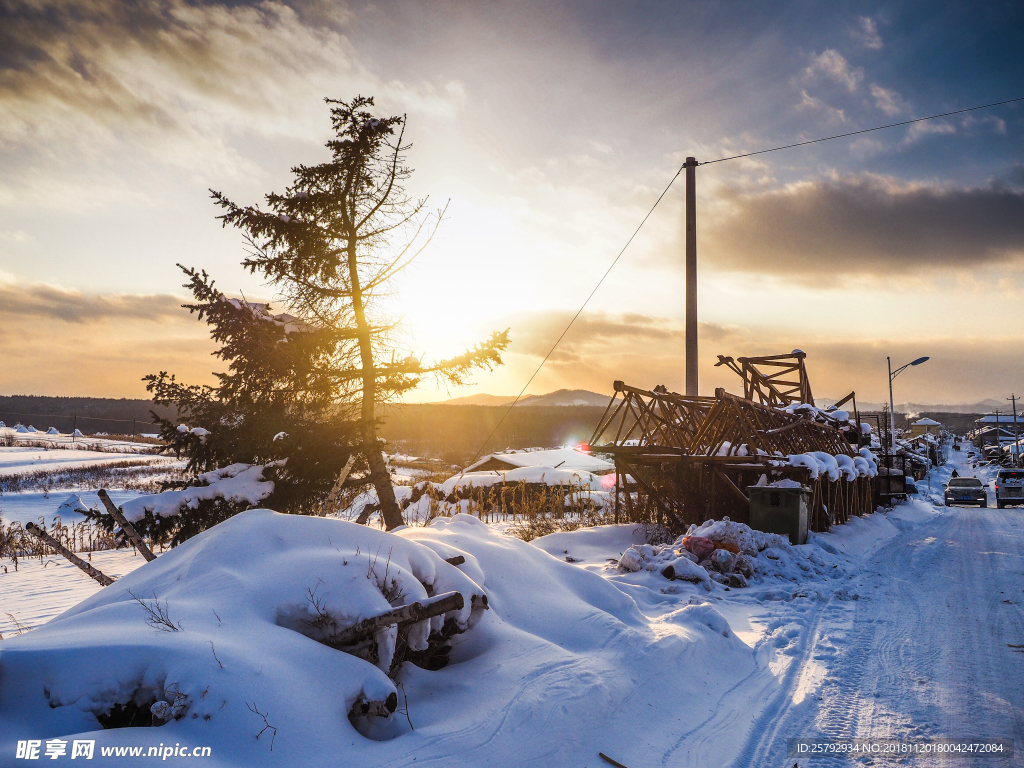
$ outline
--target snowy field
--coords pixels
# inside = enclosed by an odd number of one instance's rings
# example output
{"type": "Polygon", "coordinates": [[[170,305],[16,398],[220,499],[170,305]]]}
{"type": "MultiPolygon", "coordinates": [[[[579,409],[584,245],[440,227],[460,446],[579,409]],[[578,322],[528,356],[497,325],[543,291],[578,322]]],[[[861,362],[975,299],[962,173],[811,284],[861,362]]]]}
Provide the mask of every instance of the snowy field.
{"type": "Polygon", "coordinates": [[[136,491],[117,490],[118,472],[131,472],[130,466],[142,465],[148,477],[155,478],[154,471],[159,475],[162,468],[171,469],[183,466],[183,462],[149,453],[119,452],[94,451],[84,448],[43,448],[14,445],[0,447],[0,479],[16,476],[24,478],[51,472],[54,479],[45,482],[56,482],[61,488],[56,490],[34,490],[0,493],[0,518],[5,522],[38,522],[52,523],[55,516],[59,515],[65,524],[76,523],[85,518],[72,511],[74,504],[67,504],[77,495],[86,507],[100,510],[102,506],[93,489],[76,487],[73,481],[70,488],[60,474],[82,470],[94,470],[99,473],[108,468],[113,469],[108,484],[111,498],[119,505],[142,494],[136,491]]]}
{"type": "MultiPolygon", "coordinates": [[[[657,570],[622,571],[614,562],[644,544],[635,526],[604,526],[520,542],[465,516],[388,534],[340,521],[247,512],[145,565],[129,552],[93,553],[93,565],[121,580],[104,589],[65,562],[32,562],[0,575],[0,765],[12,764],[17,739],[95,739],[97,764],[121,764],[125,758],[102,758],[100,747],[178,743],[211,747],[204,765],[597,766],[599,750],[628,766],[868,766],[872,761],[787,758],[787,738],[1016,738],[1013,759],[958,759],[949,765],[1024,766],[1024,653],[1024,564],[1024,509],[941,507],[941,489],[951,470],[973,474],[956,452],[912,502],[812,536],[808,545],[761,552],[760,570],[745,589],[667,579],[657,570]],[[305,589],[316,590],[339,615],[376,615],[380,589],[365,590],[369,572],[379,579],[386,554],[411,598],[428,585],[488,597],[491,609],[450,615],[466,631],[456,636],[449,666],[433,672],[405,665],[397,689],[377,667],[319,644],[303,619],[305,589]],[[183,715],[158,728],[98,729],[94,714],[134,691],[139,700],[180,694],[183,715]],[[397,690],[400,709],[382,725],[345,717],[354,699],[384,695],[397,690]],[[127,590],[164,603],[182,631],[161,631],[148,624],[127,590]],[[7,615],[35,629],[19,635],[7,615]],[[456,567],[443,561],[456,554],[466,559],[456,567]]],[[[901,765],[943,765],[933,759],[906,759],[901,765]]],[[[984,468],[977,475],[989,482],[995,470],[984,468]]]]}
{"type": "Polygon", "coordinates": [[[111,453],[84,449],[62,448],[45,449],[36,447],[17,446],[0,447],[0,476],[20,474],[43,471],[53,471],[102,465],[113,465],[139,461],[158,463],[168,463],[168,457],[149,454],[111,453]]]}
{"type": "MultiPolygon", "coordinates": [[[[86,517],[74,510],[76,500],[80,500],[83,505],[91,509],[103,509],[102,504],[95,491],[66,489],[50,492],[38,491],[0,494],[0,518],[4,523],[19,522],[23,525],[28,522],[50,525],[58,516],[65,525],[82,522],[86,517]]],[[[119,507],[129,500],[143,495],[135,491],[109,490],[110,497],[119,507]]]]}
{"type": "MultiPolygon", "coordinates": [[[[91,447],[107,452],[114,452],[135,453],[151,451],[156,447],[153,443],[114,439],[100,435],[78,435],[40,430],[33,432],[21,432],[10,426],[0,427],[0,435],[11,440],[16,445],[21,442],[41,442],[56,448],[66,447],[70,449],[87,449],[91,447]]],[[[143,437],[150,437],[150,435],[139,435],[143,437]]]]}

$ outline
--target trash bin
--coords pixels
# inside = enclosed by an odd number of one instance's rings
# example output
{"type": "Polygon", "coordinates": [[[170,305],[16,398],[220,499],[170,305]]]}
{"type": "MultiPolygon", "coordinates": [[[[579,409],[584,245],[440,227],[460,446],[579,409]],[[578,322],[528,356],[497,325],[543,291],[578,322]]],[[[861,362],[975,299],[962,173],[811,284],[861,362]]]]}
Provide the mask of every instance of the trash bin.
{"type": "Polygon", "coordinates": [[[811,500],[811,490],[805,487],[791,488],[782,488],[767,486],[748,486],[750,505],[750,527],[756,530],[788,536],[791,544],[805,544],[807,540],[809,509],[811,500]]]}

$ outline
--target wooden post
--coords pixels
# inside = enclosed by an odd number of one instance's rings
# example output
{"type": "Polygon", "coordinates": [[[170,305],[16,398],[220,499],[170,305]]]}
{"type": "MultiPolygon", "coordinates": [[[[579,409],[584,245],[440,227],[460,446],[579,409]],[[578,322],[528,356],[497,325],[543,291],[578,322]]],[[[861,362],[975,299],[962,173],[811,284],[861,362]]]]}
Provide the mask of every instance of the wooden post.
{"type": "Polygon", "coordinates": [[[113,583],[113,580],[83,560],[59,543],[44,530],[32,522],[28,522],[24,528],[54,549],[76,566],[103,586],[107,586],[113,583]]]}
{"type": "MultiPolygon", "coordinates": [[[[441,615],[450,611],[461,610],[464,605],[464,598],[460,592],[450,592],[397,608],[378,616],[365,619],[324,640],[323,643],[339,650],[371,638],[378,630],[394,625],[403,626],[441,615]]],[[[487,605],[485,600],[480,605],[486,609],[487,605]]]]}
{"type": "Polygon", "coordinates": [[[695,170],[698,164],[694,157],[687,157],[684,165],[686,169],[685,228],[685,256],[686,288],[685,331],[686,345],[685,356],[685,392],[687,396],[698,396],[698,379],[697,356],[698,343],[697,334],[697,288],[695,182],[695,170]]]}
{"type": "Polygon", "coordinates": [[[150,549],[122,513],[113,503],[105,489],[100,489],[97,494],[101,501],[104,505],[108,512],[115,520],[147,561],[147,562],[155,560],[156,556],[150,549]]]}

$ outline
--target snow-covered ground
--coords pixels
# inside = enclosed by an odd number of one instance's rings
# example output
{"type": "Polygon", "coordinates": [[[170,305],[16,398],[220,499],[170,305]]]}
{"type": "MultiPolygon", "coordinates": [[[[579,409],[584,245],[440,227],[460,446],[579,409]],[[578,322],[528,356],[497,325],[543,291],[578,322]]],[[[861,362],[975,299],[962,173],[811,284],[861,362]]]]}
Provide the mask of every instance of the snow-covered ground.
{"type": "MultiPolygon", "coordinates": [[[[103,510],[103,506],[95,491],[87,490],[65,490],[47,492],[39,491],[0,494],[0,518],[4,523],[17,522],[24,524],[28,522],[51,524],[58,515],[65,525],[83,521],[85,517],[74,510],[74,499],[80,499],[82,504],[91,509],[103,510]]],[[[135,491],[109,490],[110,498],[119,506],[142,495],[135,491]]]]}
{"type": "MultiPolygon", "coordinates": [[[[152,451],[156,446],[152,443],[114,439],[100,435],[76,435],[56,432],[51,433],[41,428],[35,432],[20,432],[11,426],[0,427],[0,435],[12,440],[16,446],[20,442],[44,442],[51,446],[59,448],[66,446],[70,449],[87,449],[91,446],[98,448],[106,452],[116,452],[135,453],[152,451]]],[[[150,435],[138,435],[143,438],[150,435]]]]}
{"type": "Polygon", "coordinates": [[[0,476],[22,474],[40,471],[52,471],[103,465],[113,465],[131,462],[143,462],[168,463],[168,457],[149,454],[115,453],[67,448],[56,448],[48,449],[15,445],[0,447],[0,476]]]}
{"type": "Polygon", "coordinates": [[[990,481],[995,469],[969,470],[963,454],[952,453],[950,463],[919,484],[922,496],[889,512],[855,519],[775,556],[745,589],[665,579],[656,569],[625,572],[612,562],[644,541],[635,526],[609,526],[546,536],[527,545],[464,516],[391,535],[338,521],[248,512],[145,565],[127,552],[93,554],[94,565],[123,579],[103,589],[67,564],[23,564],[19,572],[0,573],[0,618],[9,612],[34,631],[0,641],[0,764],[11,762],[17,739],[88,738],[100,746],[175,743],[212,746],[208,765],[600,765],[598,750],[629,766],[805,766],[785,753],[787,738],[1016,737],[1014,758],[976,761],[980,765],[1024,765],[1024,655],[1012,646],[1024,644],[1024,509],[943,507],[940,490],[952,469],[990,481]],[[367,662],[359,665],[285,627],[279,613],[316,583],[344,608],[346,568],[335,560],[358,561],[364,576],[378,546],[422,574],[453,568],[434,558],[462,554],[459,572],[487,594],[492,608],[455,641],[451,665],[434,673],[407,667],[399,675],[414,731],[400,713],[385,727],[355,731],[345,715],[354,691],[388,686],[367,662]],[[133,685],[160,693],[170,684],[191,696],[190,715],[157,728],[98,730],[87,714],[133,685]],[[185,629],[163,633],[146,625],[126,589],[146,597],[158,593],[185,629]],[[87,598],[86,602],[47,626],[45,620],[87,598]],[[255,738],[266,722],[278,729],[270,752],[270,731],[255,738]],[[206,643],[215,641],[221,670],[206,643]],[[52,698],[43,704],[41,681],[52,698]]]}

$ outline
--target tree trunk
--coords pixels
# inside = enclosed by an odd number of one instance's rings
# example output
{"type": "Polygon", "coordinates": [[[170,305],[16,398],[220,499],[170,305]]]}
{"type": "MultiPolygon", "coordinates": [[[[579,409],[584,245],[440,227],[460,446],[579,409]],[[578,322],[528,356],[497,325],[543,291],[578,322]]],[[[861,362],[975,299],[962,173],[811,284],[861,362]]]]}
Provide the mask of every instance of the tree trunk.
{"type": "Polygon", "coordinates": [[[354,235],[349,238],[348,259],[353,306],[357,327],[357,334],[361,357],[363,390],[361,415],[362,425],[363,451],[369,467],[371,481],[377,492],[380,513],[384,521],[386,530],[391,530],[405,524],[402,513],[398,504],[376,433],[375,414],[376,380],[372,348],[372,338],[366,319],[362,293],[357,266],[356,240],[354,235]]]}

